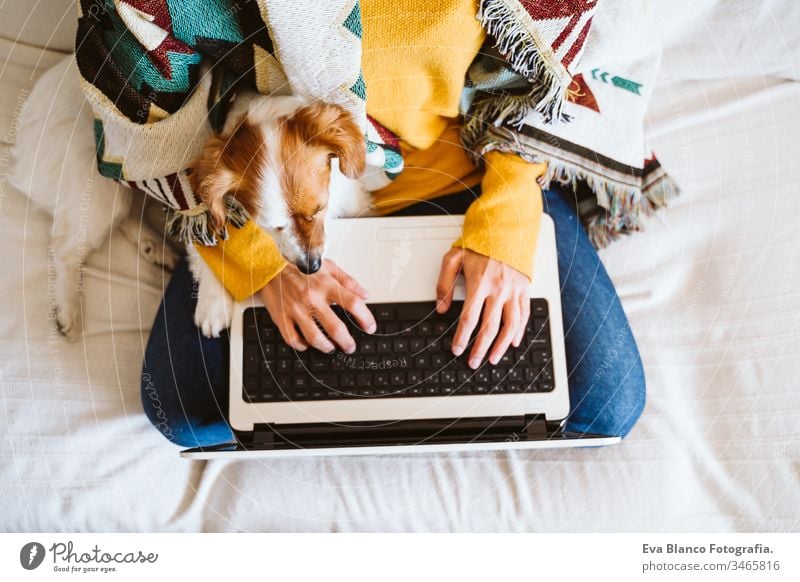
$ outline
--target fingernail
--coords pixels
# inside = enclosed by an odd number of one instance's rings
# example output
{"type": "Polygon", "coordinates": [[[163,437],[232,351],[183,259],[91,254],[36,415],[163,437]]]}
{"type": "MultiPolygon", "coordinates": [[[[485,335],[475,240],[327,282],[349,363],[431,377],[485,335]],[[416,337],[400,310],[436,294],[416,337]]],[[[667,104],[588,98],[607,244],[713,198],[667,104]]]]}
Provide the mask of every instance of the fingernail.
{"type": "Polygon", "coordinates": [[[495,355],[491,357],[490,358],[490,362],[492,365],[496,365],[500,359],[499,356],[495,355]]]}
{"type": "Polygon", "coordinates": [[[377,327],[375,323],[373,323],[369,325],[367,331],[370,334],[375,333],[377,327]]]}
{"type": "Polygon", "coordinates": [[[459,356],[463,353],[464,349],[464,347],[460,345],[453,345],[452,348],[453,353],[455,356],[459,356]]]}
{"type": "Polygon", "coordinates": [[[349,345],[345,350],[345,351],[347,354],[351,354],[355,352],[356,348],[355,345],[349,345]]]}
{"type": "Polygon", "coordinates": [[[478,358],[474,358],[469,361],[469,365],[472,369],[476,369],[480,366],[481,360],[478,358]]]}
{"type": "Polygon", "coordinates": [[[437,313],[442,313],[447,310],[445,308],[444,301],[442,300],[438,300],[437,303],[436,308],[437,313]]]}

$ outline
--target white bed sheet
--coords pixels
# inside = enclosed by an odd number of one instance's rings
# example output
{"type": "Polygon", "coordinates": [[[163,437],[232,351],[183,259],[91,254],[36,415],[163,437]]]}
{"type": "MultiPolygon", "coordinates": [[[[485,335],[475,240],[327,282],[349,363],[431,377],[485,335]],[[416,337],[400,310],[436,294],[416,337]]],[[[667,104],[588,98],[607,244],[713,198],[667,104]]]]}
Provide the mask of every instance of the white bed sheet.
{"type": "MultiPolygon", "coordinates": [[[[651,112],[651,133],[662,161],[684,187],[684,194],[648,222],[646,231],[617,242],[602,254],[626,308],[643,355],[648,382],[648,403],[642,419],[625,443],[608,449],[262,461],[187,462],[148,425],[139,404],[138,379],[143,346],[165,282],[159,271],[139,261],[134,248],[119,234],[91,258],[87,281],[88,333],[85,341],[69,345],[53,334],[48,319],[48,216],[28,207],[25,197],[0,180],[0,230],[3,234],[0,336],[0,529],[8,531],[224,530],[241,531],[445,531],[800,530],[800,326],[800,143],[800,84],[768,78],[689,82],[666,78],[651,112]]],[[[3,95],[16,95],[32,82],[34,64],[55,56],[1,43],[3,95]]],[[[12,140],[13,110],[3,103],[0,139],[12,140]]],[[[0,174],[5,177],[9,163],[0,156],[0,174]]]]}

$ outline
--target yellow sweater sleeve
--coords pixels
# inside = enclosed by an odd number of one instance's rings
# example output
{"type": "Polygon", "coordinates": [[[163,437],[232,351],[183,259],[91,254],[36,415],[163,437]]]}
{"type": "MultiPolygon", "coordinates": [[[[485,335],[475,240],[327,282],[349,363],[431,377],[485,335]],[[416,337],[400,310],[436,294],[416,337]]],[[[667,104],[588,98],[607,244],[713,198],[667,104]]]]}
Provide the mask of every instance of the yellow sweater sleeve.
{"type": "Polygon", "coordinates": [[[261,289],[281,271],[287,264],[281,255],[277,245],[272,237],[250,219],[241,229],[228,225],[228,239],[213,246],[194,245],[198,252],[235,300],[240,301],[249,297],[261,289]]]}
{"type": "Polygon", "coordinates": [[[481,196],[472,203],[466,214],[462,237],[452,246],[462,247],[507,264],[532,279],[534,260],[542,211],[541,189],[537,181],[546,170],[546,164],[530,163],[513,154],[490,152],[485,157],[485,174],[482,181],[481,196]]]}

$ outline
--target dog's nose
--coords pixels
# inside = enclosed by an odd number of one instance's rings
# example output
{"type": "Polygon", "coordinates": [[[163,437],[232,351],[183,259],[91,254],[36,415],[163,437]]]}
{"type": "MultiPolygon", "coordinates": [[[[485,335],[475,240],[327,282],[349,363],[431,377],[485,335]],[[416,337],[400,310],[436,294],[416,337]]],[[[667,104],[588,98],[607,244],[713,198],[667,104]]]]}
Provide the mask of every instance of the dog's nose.
{"type": "Polygon", "coordinates": [[[298,269],[305,274],[309,275],[315,273],[320,270],[321,266],[321,258],[318,256],[309,256],[306,261],[299,261],[297,264],[298,269]]]}

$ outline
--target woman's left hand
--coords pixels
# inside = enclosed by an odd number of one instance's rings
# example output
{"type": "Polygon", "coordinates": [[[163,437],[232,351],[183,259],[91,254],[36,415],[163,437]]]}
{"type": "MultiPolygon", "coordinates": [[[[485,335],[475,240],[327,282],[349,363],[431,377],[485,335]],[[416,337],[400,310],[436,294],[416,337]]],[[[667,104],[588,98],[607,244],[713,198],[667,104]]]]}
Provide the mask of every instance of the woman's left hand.
{"type": "Polygon", "coordinates": [[[501,262],[467,249],[454,247],[444,256],[437,288],[437,312],[444,313],[451,305],[456,278],[461,271],[464,275],[466,284],[465,301],[452,345],[453,355],[460,356],[467,347],[473,330],[481,323],[467,362],[472,369],[478,368],[491,347],[488,360],[495,365],[512,343],[516,348],[521,343],[530,313],[529,280],[524,274],[501,262]]]}

